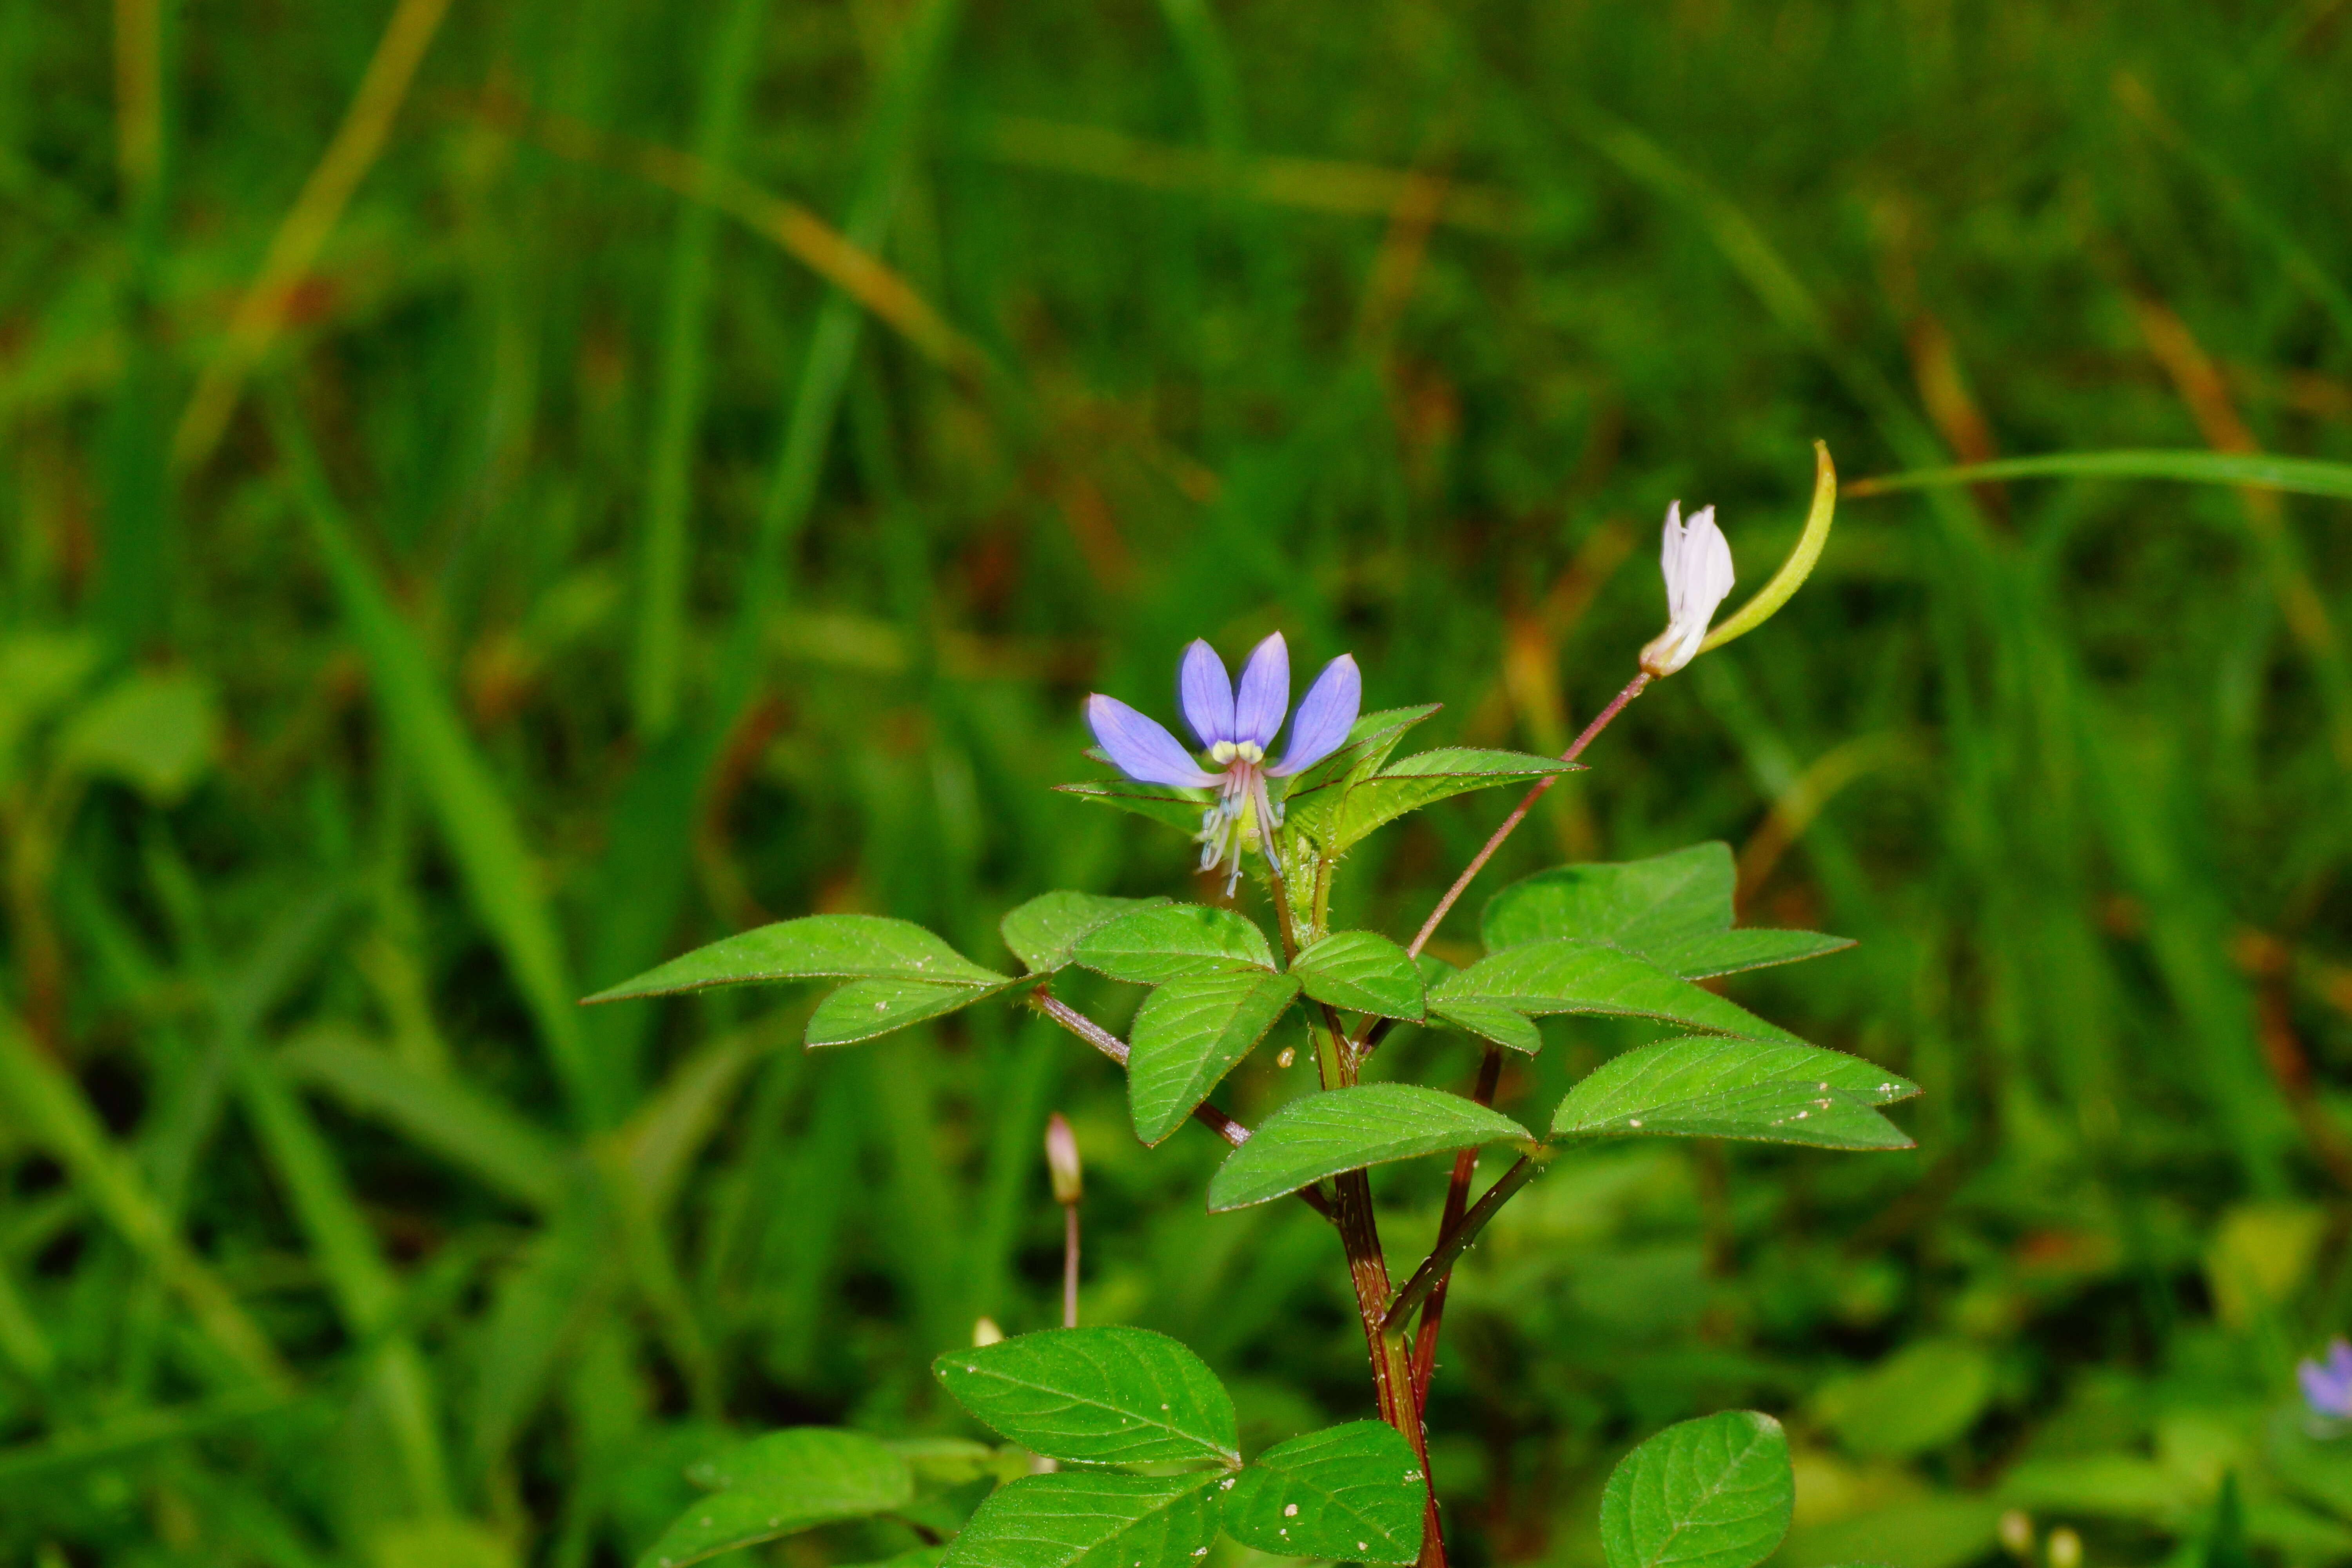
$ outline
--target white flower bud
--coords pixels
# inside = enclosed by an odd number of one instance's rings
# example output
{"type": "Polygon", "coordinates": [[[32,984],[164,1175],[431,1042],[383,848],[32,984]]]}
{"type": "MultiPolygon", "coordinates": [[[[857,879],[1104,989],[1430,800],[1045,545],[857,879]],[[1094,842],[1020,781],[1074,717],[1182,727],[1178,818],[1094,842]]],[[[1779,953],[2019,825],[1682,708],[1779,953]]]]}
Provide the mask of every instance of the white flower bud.
{"type": "Polygon", "coordinates": [[[982,1348],[1000,1342],[1006,1337],[997,1323],[990,1317],[982,1316],[976,1320],[972,1332],[972,1342],[975,1348],[982,1348]]]}
{"type": "Polygon", "coordinates": [[[1735,584],[1733,563],[1726,539],[1716,523],[1712,506],[1699,510],[1685,525],[1676,501],[1670,505],[1663,532],[1661,563],[1669,605],[1669,626],[1642,650],[1640,667],[1652,677],[1663,677],[1682,668],[1697,652],[1715,614],[1735,584]]]}
{"type": "Polygon", "coordinates": [[[1045,1141],[1055,1200],[1061,1205],[1069,1205],[1079,1203],[1082,1194],[1082,1167],[1077,1145],[1070,1124],[1058,1111],[1049,1117],[1045,1141]]]}

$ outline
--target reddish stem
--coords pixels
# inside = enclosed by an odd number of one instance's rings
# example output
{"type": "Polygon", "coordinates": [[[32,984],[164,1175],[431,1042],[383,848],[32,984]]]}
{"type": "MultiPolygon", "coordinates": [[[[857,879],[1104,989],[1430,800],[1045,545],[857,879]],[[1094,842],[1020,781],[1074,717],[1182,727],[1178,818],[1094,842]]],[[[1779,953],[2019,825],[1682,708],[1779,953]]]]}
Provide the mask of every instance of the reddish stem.
{"type": "MultiPolygon", "coordinates": [[[[1433,1289],[1420,1319],[1412,1364],[1412,1379],[1416,1409],[1425,1412],[1436,1347],[1450,1280],[1450,1273],[1433,1289]]],[[[1458,1226],[1467,1205],[1467,1194],[1476,1166],[1479,1151],[1475,1146],[1458,1152],[1442,1215],[1439,1235],[1443,1237],[1458,1226]]],[[[1478,1105],[1492,1107],[1498,1085],[1502,1063],[1501,1050],[1490,1046],[1486,1052],[1472,1097],[1478,1105]]]]}

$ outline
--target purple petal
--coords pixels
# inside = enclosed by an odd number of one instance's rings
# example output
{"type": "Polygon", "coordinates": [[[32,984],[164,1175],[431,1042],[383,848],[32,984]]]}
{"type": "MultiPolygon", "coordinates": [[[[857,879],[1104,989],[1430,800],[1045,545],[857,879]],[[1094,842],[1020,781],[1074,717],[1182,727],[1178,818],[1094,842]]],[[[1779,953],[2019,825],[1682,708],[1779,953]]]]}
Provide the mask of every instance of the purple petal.
{"type": "Polygon", "coordinates": [[[1326,665],[1300,703],[1291,731],[1287,752],[1280,764],[1268,771],[1275,776],[1290,776],[1320,761],[1344,742],[1358,716],[1361,699],[1360,669],[1351,656],[1343,655],[1326,665]]]}
{"type": "Polygon", "coordinates": [[[1164,727],[1123,702],[1105,695],[1094,694],[1087,701],[1087,719],[1098,742],[1123,773],[1140,782],[1194,787],[1213,785],[1218,778],[1200,769],[1192,757],[1164,727]]]}
{"type": "Polygon", "coordinates": [[[2315,1361],[2306,1359],[2298,1363],[2297,1373],[2306,1403],[2315,1414],[2341,1417],[2352,1416],[2352,1385],[2332,1375],[2315,1361]]]}
{"type": "Polygon", "coordinates": [[[1186,647],[1180,668],[1179,694],[1181,712],[1202,750],[1234,738],[1234,701],[1232,682],[1222,659],[1205,640],[1196,639],[1186,647]]]}
{"type": "Polygon", "coordinates": [[[1242,676],[1236,699],[1234,739],[1239,742],[1254,742],[1262,749],[1270,746],[1284,720],[1288,704],[1289,675],[1286,645],[1279,631],[1264,639],[1251,654],[1242,676]]]}
{"type": "Polygon", "coordinates": [[[2326,1352],[2326,1369],[2348,1387],[2352,1387],[2352,1342],[2347,1342],[2344,1338],[2338,1337],[2331,1341],[2326,1352]]]}

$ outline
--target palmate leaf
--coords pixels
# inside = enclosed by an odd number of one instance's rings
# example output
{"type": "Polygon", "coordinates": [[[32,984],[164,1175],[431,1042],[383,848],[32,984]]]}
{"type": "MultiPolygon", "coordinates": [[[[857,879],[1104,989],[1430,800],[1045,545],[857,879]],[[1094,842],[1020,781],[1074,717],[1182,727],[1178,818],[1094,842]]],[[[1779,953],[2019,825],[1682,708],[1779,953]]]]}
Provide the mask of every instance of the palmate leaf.
{"type": "Polygon", "coordinates": [[[1656,1135],[1711,1137],[1852,1149],[1911,1147],[1911,1140],[1873,1108],[1916,1095],[1916,1086],[1857,1057],[1803,1045],[1771,1045],[1717,1037],[1668,1040],[1634,1049],[1608,1062],[1574,1086],[1552,1120],[1552,1136],[1588,1138],[1656,1135]]]}
{"type": "Polygon", "coordinates": [[[1616,947],[1564,939],[1534,942],[1490,954],[1433,988],[1430,1005],[1439,1009],[1465,1000],[1497,1005],[1530,1016],[1573,1013],[1651,1016],[1710,1032],[1754,1039],[1800,1043],[1794,1036],[1726,1000],[1616,947]]]}
{"type": "Polygon", "coordinates": [[[1171,905],[1139,910],[1118,918],[1087,934],[1076,946],[1074,961],[1112,978],[1147,984],[1251,970],[1272,972],[1276,966],[1273,952],[1262,930],[1234,910],[1198,905],[1171,905]]]}
{"type": "Polygon", "coordinates": [[[1239,1463],[1236,1417],[1231,1399],[1206,1364],[1180,1342],[1163,1334],[1125,1326],[1043,1330],[987,1346],[945,1352],[933,1362],[934,1372],[947,1390],[974,1415],[1015,1443],[1056,1459],[1094,1465],[1207,1461],[1228,1465],[1239,1463]]]}
{"type": "Polygon", "coordinates": [[[1662,970],[1685,979],[1700,979],[1818,956],[1853,945],[1849,940],[1812,932],[1732,929],[1737,869],[1728,845],[1711,841],[1638,861],[1568,866],[1538,873],[1496,893],[1481,915],[1481,940],[1490,953],[1537,942],[1567,938],[1606,943],[1642,955],[1662,970]]]}
{"type": "Polygon", "coordinates": [[[1005,944],[1033,974],[1051,973],[1071,963],[1077,942],[1109,921],[1137,910],[1168,904],[1167,898],[1128,899],[1063,889],[1042,894],[1005,913],[999,924],[1005,944]]]}
{"type": "Polygon", "coordinates": [[[1328,853],[1339,853],[1393,819],[1458,794],[1536,779],[1581,767],[1523,753],[1468,748],[1444,748],[1385,764],[1377,773],[1345,784],[1339,799],[1327,809],[1318,811],[1298,824],[1299,830],[1313,837],[1328,853]]]}
{"type": "Polygon", "coordinates": [[[1214,1540],[1218,1526],[1220,1493],[1215,1472],[1161,1477],[1066,1471],[1018,1479],[989,1496],[949,1546],[939,1568],[1195,1568],[1214,1540]]]}
{"type": "Polygon", "coordinates": [[[1667,1427],[1622,1459],[1604,1488],[1601,1511],[1601,1543],[1610,1568],[1751,1568],[1773,1552],[1788,1531],[1793,1502],[1793,1479],[1785,1434],[1773,1418],[1755,1412],[1731,1411],[1667,1427]]]}
{"type": "Polygon", "coordinates": [[[1413,728],[1439,710],[1441,705],[1431,704],[1419,707],[1384,710],[1361,716],[1351,728],[1349,739],[1339,750],[1291,781],[1281,801],[1287,829],[1319,839],[1319,829],[1344,798],[1349,787],[1378,773],[1404,736],[1413,728]]]}
{"type": "Polygon", "coordinates": [[[973,963],[925,928],[904,921],[863,914],[820,914],[771,924],[710,943],[636,977],[584,999],[591,1004],[672,994],[717,986],[819,978],[876,978],[984,987],[1006,984],[1008,977],[973,963]]]}
{"type": "Polygon", "coordinates": [[[866,979],[853,982],[826,995],[814,1010],[805,1029],[804,1044],[813,1048],[856,1043],[947,1015],[997,994],[1013,983],[1006,981],[986,987],[897,979],[866,979]]]}
{"type": "Polygon", "coordinates": [[[1401,945],[1375,932],[1344,930],[1328,934],[1300,951],[1290,967],[1309,996],[1335,1006],[1381,1016],[1417,1021],[1424,1016],[1423,989],[1418,967],[1401,945]]]}
{"type": "Polygon", "coordinates": [[[1423,1543],[1425,1491],[1423,1475],[1408,1440],[1391,1426],[1365,1419],[1307,1435],[1268,1449],[1234,1479],[1223,1498],[1223,1526],[1241,1544],[1274,1554],[1401,1565],[1416,1561],[1423,1543]]]}
{"type": "Polygon", "coordinates": [[[1163,984],[1148,997],[1129,1031],[1129,1084],[1131,1115],[1136,1134],[1147,1145],[1157,1145],[1184,1122],[1229,1070],[1255,1047],[1298,994],[1300,983],[1291,974],[1248,970],[1163,984]]]}
{"type": "Polygon", "coordinates": [[[1211,1180],[1208,1209],[1220,1213],[1283,1196],[1327,1177],[1383,1163],[1496,1142],[1534,1142],[1533,1135],[1509,1118],[1463,1097],[1413,1085],[1385,1083],[1346,1088],[1306,1095],[1285,1105],[1227,1158],[1211,1180]]]}
{"type": "Polygon", "coordinates": [[[677,1568],[814,1527],[903,1509],[913,1498],[913,1478],[907,1461],[885,1444],[860,1432],[808,1426],[774,1432],[689,1468],[688,1479],[719,1493],[688,1508],[638,1560],[638,1568],[677,1568]]]}

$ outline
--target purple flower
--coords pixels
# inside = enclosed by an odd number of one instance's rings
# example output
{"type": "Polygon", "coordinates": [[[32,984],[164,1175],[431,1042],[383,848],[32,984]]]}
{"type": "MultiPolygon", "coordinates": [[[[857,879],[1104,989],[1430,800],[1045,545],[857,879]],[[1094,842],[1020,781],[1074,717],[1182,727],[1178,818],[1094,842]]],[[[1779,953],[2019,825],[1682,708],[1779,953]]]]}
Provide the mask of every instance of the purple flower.
{"type": "Polygon", "coordinates": [[[1206,768],[1165,727],[1116,699],[1097,693],[1087,698],[1087,719],[1103,750],[1121,771],[1139,782],[1218,789],[1219,798],[1203,816],[1202,869],[1227,861],[1229,894],[1237,881],[1245,840],[1261,849],[1279,869],[1268,826],[1281,824],[1282,812],[1267,796],[1266,779],[1292,776],[1331,753],[1345,741],[1360,712],[1361,676],[1351,656],[1340,656],[1324,668],[1298,707],[1286,755],[1272,767],[1265,760],[1288,709],[1289,674],[1286,645],[1278,632],[1262,641],[1249,658],[1236,690],[1219,655],[1202,639],[1188,645],[1180,666],[1179,694],[1183,719],[1207,756],[1206,768]]]}
{"type": "Polygon", "coordinates": [[[2352,1345],[2340,1336],[2330,1342],[2324,1360],[2308,1358],[2298,1363],[2297,1373],[2308,1407],[2314,1415],[2330,1420],[2352,1420],[2352,1345]]]}

